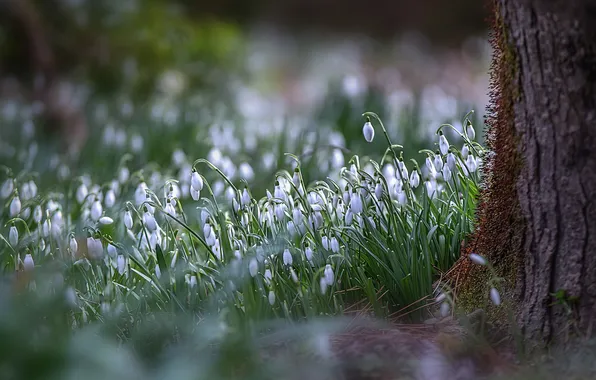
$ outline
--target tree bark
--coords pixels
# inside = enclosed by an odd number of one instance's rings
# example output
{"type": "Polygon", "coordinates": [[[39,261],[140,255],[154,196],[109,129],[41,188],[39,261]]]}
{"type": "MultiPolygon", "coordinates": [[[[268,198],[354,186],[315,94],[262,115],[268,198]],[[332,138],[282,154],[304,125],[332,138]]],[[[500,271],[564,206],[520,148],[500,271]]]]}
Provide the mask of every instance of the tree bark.
{"type": "Polygon", "coordinates": [[[517,320],[526,339],[539,344],[563,339],[571,325],[583,333],[591,333],[596,316],[596,0],[498,0],[496,4],[497,18],[502,21],[502,48],[511,50],[502,53],[498,65],[509,65],[500,70],[508,85],[500,89],[507,91],[499,94],[512,109],[495,118],[510,116],[521,162],[516,182],[517,198],[524,223],[521,252],[509,252],[510,260],[514,260],[514,255],[521,254],[520,264],[516,269],[517,320]],[[565,299],[558,299],[570,307],[552,305],[556,301],[552,294],[559,291],[565,291],[565,299]]]}

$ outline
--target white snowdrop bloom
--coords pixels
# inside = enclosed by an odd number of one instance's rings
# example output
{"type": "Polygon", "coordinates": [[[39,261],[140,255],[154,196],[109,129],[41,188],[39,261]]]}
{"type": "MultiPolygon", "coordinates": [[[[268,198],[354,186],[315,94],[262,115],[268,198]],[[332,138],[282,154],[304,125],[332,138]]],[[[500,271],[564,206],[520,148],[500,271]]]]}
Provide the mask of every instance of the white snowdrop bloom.
{"type": "Polygon", "coordinates": [[[143,149],[144,143],[143,137],[138,134],[134,134],[131,138],[130,143],[131,150],[135,153],[138,153],[143,149]]]}
{"type": "Polygon", "coordinates": [[[469,148],[467,144],[463,144],[465,145],[462,148],[461,153],[462,157],[464,160],[468,158],[469,150],[469,148]]]}
{"type": "Polygon", "coordinates": [[[442,175],[443,173],[443,178],[445,182],[449,182],[451,180],[452,176],[452,174],[450,169],[446,164],[443,168],[442,175]]]}
{"type": "Polygon", "coordinates": [[[73,236],[71,236],[69,244],[70,251],[73,256],[78,253],[78,243],[75,237],[73,236]]]}
{"type": "Polygon", "coordinates": [[[161,270],[158,264],[156,264],[155,269],[155,274],[158,279],[162,278],[161,277],[161,270]]]}
{"type": "Polygon", "coordinates": [[[276,204],[274,207],[275,214],[278,221],[283,221],[285,217],[285,210],[286,206],[283,204],[276,204]]]}
{"type": "Polygon", "coordinates": [[[88,194],[88,190],[86,185],[83,183],[81,183],[78,187],[75,194],[77,202],[80,204],[83,204],[88,194]]]}
{"type": "Polygon", "coordinates": [[[346,225],[351,225],[353,221],[353,213],[350,208],[346,212],[344,219],[345,226],[346,225]]]}
{"type": "Polygon", "coordinates": [[[410,180],[410,184],[412,188],[416,188],[419,186],[420,182],[420,178],[419,174],[417,170],[415,170],[411,173],[410,180]]]}
{"type": "Polygon", "coordinates": [[[351,193],[350,192],[348,186],[346,186],[344,191],[342,195],[342,198],[345,204],[349,204],[350,202],[351,193]]]}
{"type": "Polygon", "coordinates": [[[287,200],[287,196],[285,192],[281,187],[279,181],[276,181],[275,187],[274,190],[274,197],[285,201],[287,200]]]}
{"type": "Polygon", "coordinates": [[[33,219],[38,225],[42,219],[43,213],[40,205],[38,205],[34,208],[33,215],[33,219]]]}
{"type": "Polygon", "coordinates": [[[209,236],[210,236],[213,231],[213,230],[209,222],[206,222],[203,226],[203,233],[206,240],[209,236]]]}
{"type": "Polygon", "coordinates": [[[133,226],[133,221],[131,212],[128,210],[124,212],[123,220],[124,224],[127,229],[131,229],[133,226]]]}
{"type": "Polygon", "coordinates": [[[26,201],[32,198],[31,191],[30,187],[29,182],[25,182],[22,186],[21,188],[20,195],[22,199],[26,201]]]}
{"type": "Polygon", "coordinates": [[[304,251],[306,257],[308,261],[312,261],[313,257],[313,251],[311,247],[309,246],[307,246],[304,251]]]}
{"type": "Polygon", "coordinates": [[[322,236],[322,245],[325,250],[329,250],[329,240],[327,236],[322,236]]]}
{"type": "Polygon", "coordinates": [[[28,219],[31,213],[31,210],[28,206],[21,211],[21,218],[25,220],[28,219]]]}
{"type": "Polygon", "coordinates": [[[126,260],[123,255],[118,255],[117,260],[117,269],[119,274],[122,275],[123,275],[126,269],[126,260]]]}
{"type": "Polygon", "coordinates": [[[130,172],[128,168],[123,166],[123,167],[120,168],[118,175],[118,181],[122,184],[126,182],[129,178],[130,176],[130,172]]]}
{"type": "Polygon", "coordinates": [[[299,281],[299,280],[296,273],[293,268],[290,268],[290,276],[292,280],[294,283],[298,283],[299,281]]]}
{"type": "Polygon", "coordinates": [[[426,158],[425,165],[428,171],[428,174],[430,178],[436,178],[436,169],[432,159],[431,160],[430,156],[426,158]]]}
{"type": "Polygon", "coordinates": [[[353,191],[351,196],[350,203],[350,207],[351,211],[355,214],[362,212],[363,208],[362,201],[360,197],[357,193],[356,191],[353,191]]]}
{"type": "Polygon", "coordinates": [[[26,254],[24,259],[23,262],[23,266],[25,270],[25,271],[29,271],[33,270],[35,266],[34,261],[31,254],[26,254]]]}
{"type": "Polygon", "coordinates": [[[492,287],[490,290],[490,298],[494,305],[499,306],[501,303],[501,299],[500,295],[498,291],[495,287],[492,287]]]}
{"type": "Polygon", "coordinates": [[[335,253],[339,253],[340,249],[340,246],[338,240],[334,235],[330,240],[330,243],[329,243],[331,251],[335,253]]]}
{"type": "Polygon", "coordinates": [[[272,307],[275,303],[276,299],[275,293],[271,290],[270,292],[269,290],[268,299],[269,303],[272,307]]]}
{"type": "Polygon", "coordinates": [[[449,145],[448,141],[441,131],[440,133],[439,140],[439,148],[442,155],[443,155],[447,154],[449,149],[449,145]]]}
{"type": "Polygon", "coordinates": [[[324,273],[325,280],[328,285],[332,285],[334,282],[334,272],[332,266],[329,264],[327,264],[325,268],[324,273]]]}
{"type": "Polygon", "coordinates": [[[191,187],[197,191],[199,192],[202,191],[204,184],[203,180],[199,173],[197,171],[193,171],[191,175],[191,187]]]}
{"type": "Polygon", "coordinates": [[[294,171],[293,175],[292,180],[293,183],[296,188],[299,188],[301,184],[300,175],[299,169],[297,167],[294,171]]]}
{"type": "Polygon", "coordinates": [[[108,242],[107,248],[107,252],[110,257],[114,259],[118,256],[117,249],[113,244],[109,243],[108,242]]]}
{"type": "Polygon", "coordinates": [[[14,225],[10,227],[9,234],[9,241],[11,245],[11,246],[15,247],[18,243],[18,240],[19,236],[17,228],[14,225]]]}
{"type": "Polygon", "coordinates": [[[449,315],[450,311],[450,306],[448,302],[443,302],[440,307],[440,313],[442,317],[446,317],[449,315]]]}
{"type": "Polygon", "coordinates": [[[443,301],[446,300],[446,296],[447,297],[445,293],[440,293],[438,297],[434,300],[438,303],[443,302],[443,301]]]}
{"type": "Polygon", "coordinates": [[[443,167],[443,163],[444,165],[442,158],[439,154],[436,154],[434,158],[434,162],[433,163],[437,171],[441,171],[443,167]]]}
{"type": "Polygon", "coordinates": [[[38,189],[36,183],[32,180],[30,180],[29,183],[30,192],[31,198],[35,197],[37,194],[38,189]]]}
{"type": "Polygon", "coordinates": [[[400,205],[405,205],[407,202],[407,196],[405,192],[404,191],[400,191],[398,192],[397,193],[397,200],[400,205]]]}
{"type": "Polygon", "coordinates": [[[324,222],[324,220],[321,212],[315,212],[314,214],[313,221],[313,225],[314,229],[319,229],[323,226],[324,222]]]}
{"type": "Polygon", "coordinates": [[[427,194],[431,199],[434,198],[437,192],[437,185],[435,181],[431,179],[431,180],[426,181],[425,183],[427,194]]]}
{"type": "Polygon", "coordinates": [[[103,255],[103,247],[102,243],[100,239],[96,239],[92,237],[88,237],[87,240],[87,249],[90,257],[96,259],[101,258],[103,255]]]}
{"type": "Polygon", "coordinates": [[[103,210],[101,203],[97,198],[93,203],[91,207],[91,211],[90,216],[93,221],[98,221],[100,218],[102,214],[103,210]]]}
{"type": "Polygon", "coordinates": [[[197,277],[195,275],[191,275],[189,281],[189,286],[191,289],[197,286],[197,277]]]}
{"type": "Polygon", "coordinates": [[[283,261],[284,265],[291,266],[293,263],[293,258],[291,253],[290,253],[289,249],[286,248],[283,252],[283,261]]]}
{"type": "Polygon", "coordinates": [[[470,173],[471,173],[475,172],[477,168],[476,161],[473,155],[471,154],[469,154],[466,160],[466,166],[468,169],[470,173]]]}
{"type": "Polygon", "coordinates": [[[257,275],[258,271],[258,263],[256,259],[254,258],[252,258],[249,262],[249,272],[251,276],[251,277],[255,277],[257,275]]]}
{"type": "Polygon", "coordinates": [[[12,193],[14,189],[14,180],[11,178],[7,178],[3,183],[1,188],[0,189],[0,197],[3,199],[8,198],[12,193]]]}
{"type": "Polygon", "coordinates": [[[134,198],[135,196],[135,205],[140,206],[147,198],[145,190],[148,189],[148,188],[145,182],[140,182],[135,191],[134,198]]]}
{"type": "Polygon", "coordinates": [[[296,225],[300,225],[303,221],[303,215],[301,210],[298,204],[295,204],[293,209],[292,212],[293,220],[296,225]]]}
{"type": "Polygon", "coordinates": [[[210,214],[205,208],[201,209],[201,221],[203,225],[207,222],[210,215],[210,214]]]}
{"type": "Polygon", "coordinates": [[[15,195],[12,200],[9,207],[10,217],[16,217],[21,211],[21,201],[18,195],[15,195]]]}
{"type": "Polygon", "coordinates": [[[223,156],[221,152],[218,148],[214,147],[210,151],[207,156],[207,158],[210,162],[216,166],[220,166],[223,156]]]}
{"type": "Polygon", "coordinates": [[[241,199],[241,204],[244,208],[245,207],[249,206],[251,202],[251,198],[247,188],[244,188],[241,199]]]}
{"type": "Polygon", "coordinates": [[[115,203],[116,198],[115,195],[114,191],[111,189],[109,189],[106,193],[105,197],[104,198],[104,202],[107,208],[112,208],[115,203]]]}
{"type": "Polygon", "coordinates": [[[267,285],[269,285],[271,283],[272,277],[272,273],[270,269],[266,269],[264,275],[264,280],[267,285]]]}
{"type": "Polygon", "coordinates": [[[379,179],[375,187],[375,194],[376,198],[380,200],[382,196],[383,190],[383,186],[381,181],[379,179]]]}
{"type": "Polygon", "coordinates": [[[396,178],[400,180],[404,179],[404,180],[408,178],[409,175],[408,170],[403,160],[401,158],[398,163],[400,172],[401,172],[401,179],[397,173],[396,178]]]}
{"type": "Polygon", "coordinates": [[[486,265],[487,263],[486,259],[482,256],[475,253],[471,253],[469,256],[470,260],[476,264],[481,265],[486,265]]]}
{"type": "Polygon", "coordinates": [[[51,228],[51,224],[50,219],[46,219],[42,225],[42,236],[44,237],[48,237],[50,234],[51,228]]]}
{"type": "Polygon", "coordinates": [[[447,165],[453,173],[454,169],[455,171],[456,165],[456,159],[455,155],[451,152],[449,152],[447,156],[447,165]]]}
{"type": "Polygon", "coordinates": [[[147,229],[151,232],[155,231],[157,228],[157,224],[154,215],[149,212],[150,211],[146,211],[143,215],[143,221],[147,229]]]}
{"type": "Polygon", "coordinates": [[[174,206],[173,206],[172,202],[168,201],[166,204],[165,208],[165,212],[171,215],[176,215],[176,211],[174,206]]]}
{"type": "Polygon", "coordinates": [[[200,197],[200,192],[192,187],[191,185],[189,191],[189,192],[193,200],[198,201],[200,197]]]}
{"type": "Polygon", "coordinates": [[[217,259],[221,261],[222,259],[220,244],[218,239],[215,239],[214,245],[213,245],[212,249],[214,254],[217,259]]]}
{"type": "Polygon", "coordinates": [[[474,127],[472,125],[470,122],[467,123],[466,132],[469,139],[474,140],[476,136],[474,127]]]}
{"type": "Polygon", "coordinates": [[[240,177],[248,182],[251,182],[254,178],[255,175],[252,166],[248,163],[244,162],[242,163],[241,163],[239,167],[239,171],[240,177]]]}
{"type": "Polygon", "coordinates": [[[211,231],[209,234],[205,239],[207,245],[211,247],[215,245],[216,241],[216,238],[215,233],[214,233],[212,228],[211,227],[211,231]]]}
{"type": "Polygon", "coordinates": [[[328,285],[326,280],[324,276],[322,276],[319,281],[320,289],[322,295],[325,295],[327,290],[328,285]]]}
{"type": "Polygon", "coordinates": [[[105,216],[104,216],[99,219],[99,223],[103,225],[109,225],[113,223],[114,222],[112,218],[105,216]]]}

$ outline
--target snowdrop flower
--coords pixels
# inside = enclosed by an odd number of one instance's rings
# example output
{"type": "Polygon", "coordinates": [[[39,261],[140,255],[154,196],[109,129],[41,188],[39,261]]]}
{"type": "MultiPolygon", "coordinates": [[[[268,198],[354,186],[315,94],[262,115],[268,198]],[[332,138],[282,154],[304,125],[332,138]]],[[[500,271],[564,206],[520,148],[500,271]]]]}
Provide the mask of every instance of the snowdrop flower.
{"type": "Polygon", "coordinates": [[[118,255],[117,260],[117,268],[118,272],[120,275],[124,274],[126,267],[126,260],[123,255],[118,255]]]}
{"type": "Polygon", "coordinates": [[[284,219],[285,215],[285,210],[286,206],[283,204],[276,204],[274,208],[276,216],[278,221],[282,221],[284,219]]]}
{"type": "Polygon", "coordinates": [[[296,188],[300,188],[301,183],[300,178],[300,172],[298,168],[295,168],[294,171],[293,175],[292,180],[293,183],[296,188]]]}
{"type": "Polygon", "coordinates": [[[290,276],[292,280],[294,283],[298,283],[299,281],[299,280],[296,273],[293,268],[290,268],[290,276]]]}
{"type": "Polygon", "coordinates": [[[495,287],[492,287],[490,290],[490,298],[494,305],[498,306],[501,304],[501,300],[500,295],[498,291],[495,287]]]}
{"type": "Polygon", "coordinates": [[[240,177],[248,182],[252,181],[254,178],[254,171],[251,165],[245,162],[242,162],[239,167],[240,177]]]}
{"type": "Polygon", "coordinates": [[[296,202],[292,211],[293,220],[296,225],[300,225],[303,221],[303,216],[302,212],[297,203],[296,202]]]}
{"type": "Polygon", "coordinates": [[[104,198],[104,202],[107,208],[111,208],[115,203],[115,199],[116,200],[114,191],[111,189],[109,189],[106,193],[105,197],[104,198]]]}
{"type": "Polygon", "coordinates": [[[320,279],[319,283],[322,296],[323,295],[325,295],[327,290],[328,285],[326,280],[324,276],[323,275],[320,279]]]}
{"type": "Polygon", "coordinates": [[[436,195],[437,189],[437,185],[435,181],[431,179],[431,180],[426,181],[425,183],[427,194],[431,199],[436,195]]]}
{"type": "Polygon", "coordinates": [[[10,227],[9,234],[9,241],[11,245],[11,246],[15,247],[17,245],[19,236],[17,228],[14,225],[10,227]]]}
{"type": "Polygon", "coordinates": [[[158,279],[162,278],[161,277],[161,270],[158,264],[156,264],[155,269],[155,274],[158,279]]]}
{"type": "Polygon", "coordinates": [[[118,181],[122,184],[126,182],[129,178],[130,173],[128,168],[126,167],[121,167],[118,174],[118,181]]]}
{"type": "Polygon", "coordinates": [[[451,169],[449,170],[454,171],[456,167],[456,159],[455,155],[451,152],[449,152],[447,156],[447,166],[451,169]]]}
{"type": "Polygon", "coordinates": [[[43,215],[42,210],[40,205],[38,205],[34,208],[33,215],[33,220],[38,224],[39,224],[41,220],[43,215]]]}
{"type": "Polygon", "coordinates": [[[469,139],[474,140],[476,135],[475,134],[475,130],[470,122],[468,121],[466,129],[466,132],[469,139]]]}
{"type": "Polygon", "coordinates": [[[133,226],[133,221],[131,212],[128,210],[126,211],[125,211],[123,219],[124,224],[127,229],[131,229],[133,226]]]}
{"type": "Polygon", "coordinates": [[[202,178],[198,172],[193,170],[192,174],[191,175],[191,187],[197,191],[200,192],[203,188],[204,183],[203,182],[202,178]]]}
{"type": "Polygon", "coordinates": [[[340,246],[338,240],[334,235],[331,239],[329,244],[332,252],[337,253],[339,253],[340,250],[340,246]]]}
{"type": "Polygon", "coordinates": [[[364,137],[367,142],[372,142],[374,138],[374,129],[370,121],[368,121],[364,124],[363,129],[363,133],[364,137]]]}
{"type": "Polygon", "coordinates": [[[362,201],[360,197],[355,190],[353,190],[350,201],[350,208],[352,212],[352,213],[357,214],[361,212],[362,212],[363,208],[362,201]]]}
{"type": "Polygon", "coordinates": [[[12,193],[14,189],[14,180],[11,178],[9,178],[4,181],[0,190],[0,197],[3,199],[8,198],[12,193]]]}
{"type": "Polygon", "coordinates": [[[251,198],[247,188],[244,188],[241,199],[241,205],[244,207],[250,206],[251,198]]]}
{"type": "Polygon", "coordinates": [[[104,216],[99,219],[99,223],[103,225],[109,225],[113,223],[114,222],[112,218],[105,216],[104,216]]]}
{"type": "Polygon", "coordinates": [[[51,229],[51,226],[50,219],[46,219],[42,225],[42,233],[43,237],[48,237],[50,233],[51,229]]]}
{"type": "Polygon", "coordinates": [[[200,192],[191,186],[190,187],[190,192],[189,190],[192,199],[195,201],[198,201],[200,197],[200,192]]]}
{"type": "Polygon", "coordinates": [[[251,277],[255,277],[257,275],[258,271],[258,263],[256,259],[254,258],[252,258],[249,263],[249,272],[251,276],[251,277]]]}
{"type": "Polygon", "coordinates": [[[405,205],[407,202],[407,196],[405,192],[403,191],[398,191],[397,194],[397,199],[399,204],[401,205],[405,205]]]}
{"type": "Polygon", "coordinates": [[[283,261],[284,265],[291,266],[293,263],[293,258],[289,250],[289,249],[286,248],[283,252],[283,261]]]}
{"type": "Polygon", "coordinates": [[[439,171],[441,171],[443,167],[443,161],[441,156],[437,153],[434,158],[434,163],[433,161],[436,170],[439,171]]]}
{"type": "Polygon", "coordinates": [[[442,174],[443,174],[443,178],[445,182],[449,182],[451,180],[452,174],[450,169],[447,165],[445,166],[444,166],[442,174]]]}
{"type": "Polygon", "coordinates": [[[157,224],[154,216],[147,210],[146,210],[143,216],[143,221],[147,229],[151,232],[155,231],[157,228],[157,224]]]}
{"type": "Polygon", "coordinates": [[[419,186],[420,182],[420,177],[418,172],[416,169],[411,173],[410,180],[410,184],[412,188],[416,188],[419,186]]]}
{"type": "Polygon", "coordinates": [[[24,259],[23,262],[23,266],[25,271],[29,271],[33,270],[35,266],[34,261],[31,254],[26,254],[24,259]]]}
{"type": "Polygon", "coordinates": [[[383,190],[383,186],[381,181],[379,179],[375,187],[375,194],[376,198],[380,200],[382,196],[383,190]]]}
{"type": "Polygon", "coordinates": [[[477,168],[476,161],[473,155],[471,154],[469,154],[466,160],[466,166],[468,169],[470,173],[471,173],[475,172],[477,168]]]}
{"type": "Polygon", "coordinates": [[[88,190],[85,184],[83,183],[81,183],[78,187],[76,191],[76,199],[79,204],[83,204],[88,194],[88,190]]]}
{"type": "Polygon", "coordinates": [[[21,209],[21,203],[20,199],[18,195],[15,195],[12,200],[9,207],[11,217],[15,217],[20,213],[21,209]]]}
{"type": "Polygon", "coordinates": [[[270,269],[266,269],[264,275],[264,280],[267,285],[269,285],[271,283],[272,277],[272,273],[270,269]]]}
{"type": "Polygon", "coordinates": [[[176,202],[174,200],[172,197],[172,200],[166,202],[165,211],[167,213],[172,215],[176,215],[176,211],[174,205],[172,204],[176,202]]]}
{"type": "Polygon", "coordinates": [[[103,254],[103,247],[102,243],[100,239],[96,239],[92,237],[88,237],[87,240],[87,244],[88,252],[91,258],[95,258],[96,259],[100,258],[103,254]]]}
{"type": "Polygon", "coordinates": [[[305,255],[308,261],[311,262],[312,262],[313,256],[313,251],[311,247],[309,246],[308,245],[305,249],[305,255]]]}
{"type": "Polygon", "coordinates": [[[475,253],[471,253],[469,256],[470,260],[476,264],[481,265],[486,265],[487,263],[486,259],[482,256],[475,253]]]}
{"type": "Polygon", "coordinates": [[[275,303],[276,299],[275,293],[271,290],[270,292],[269,290],[268,299],[269,303],[272,307],[275,303]]]}
{"type": "Polygon", "coordinates": [[[189,282],[189,286],[191,289],[197,286],[197,277],[194,275],[193,274],[190,278],[189,282]]]}
{"type": "Polygon", "coordinates": [[[328,285],[332,285],[334,282],[334,273],[331,265],[329,264],[327,264],[324,271],[324,276],[325,280],[328,285]]]}
{"type": "Polygon", "coordinates": [[[447,317],[449,314],[450,310],[450,306],[448,302],[443,302],[440,307],[440,313],[442,317],[447,317]]]}
{"type": "Polygon", "coordinates": [[[70,251],[73,256],[77,253],[78,249],[78,245],[77,241],[74,236],[71,236],[69,244],[70,251]]]}
{"type": "Polygon", "coordinates": [[[322,245],[325,250],[329,250],[329,240],[327,236],[322,236],[322,245]]]}
{"type": "Polygon", "coordinates": [[[436,179],[436,169],[434,164],[429,155],[426,159],[425,164],[428,170],[429,177],[434,179],[435,177],[436,179]]]}
{"type": "Polygon", "coordinates": [[[352,224],[353,220],[353,214],[350,208],[346,212],[344,220],[345,225],[349,226],[352,224]]]}
{"type": "Polygon", "coordinates": [[[461,154],[464,160],[468,158],[469,150],[469,148],[467,144],[464,144],[463,148],[462,146],[461,154]]]}
{"type": "Polygon", "coordinates": [[[103,209],[100,201],[96,198],[94,202],[91,207],[91,211],[90,216],[93,221],[98,221],[102,215],[103,209]]]}
{"type": "Polygon", "coordinates": [[[439,139],[439,148],[442,155],[443,155],[447,154],[449,149],[449,145],[448,141],[444,135],[442,131],[440,131],[439,134],[440,134],[439,139]]]}
{"type": "Polygon", "coordinates": [[[147,199],[146,190],[148,188],[145,182],[140,182],[135,191],[134,198],[135,196],[135,203],[138,207],[139,206],[147,199]]]}
{"type": "Polygon", "coordinates": [[[109,243],[108,242],[107,248],[107,252],[110,257],[114,259],[118,256],[117,250],[115,246],[113,244],[109,243]]]}

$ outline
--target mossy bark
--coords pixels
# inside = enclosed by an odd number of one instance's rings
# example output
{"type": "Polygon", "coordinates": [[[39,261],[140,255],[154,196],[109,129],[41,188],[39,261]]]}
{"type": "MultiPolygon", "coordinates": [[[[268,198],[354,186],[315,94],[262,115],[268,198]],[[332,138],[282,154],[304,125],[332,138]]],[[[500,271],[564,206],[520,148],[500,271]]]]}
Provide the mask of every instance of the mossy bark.
{"type": "MultiPolygon", "coordinates": [[[[494,54],[491,72],[491,104],[487,121],[488,146],[492,152],[486,161],[485,176],[478,214],[478,227],[464,250],[466,254],[475,252],[488,258],[505,281],[502,288],[507,305],[500,309],[514,311],[515,319],[527,341],[538,347],[552,341],[560,341],[573,325],[579,331],[591,333],[596,313],[596,3],[592,0],[556,1],[522,0],[496,0],[494,4],[493,42],[494,54]],[[565,291],[564,305],[553,306],[553,293],[565,291]]],[[[465,254],[453,276],[458,282],[458,297],[460,306],[471,309],[485,305],[487,291],[487,269],[471,265],[465,254]]],[[[509,322],[502,311],[495,309],[489,315],[502,324],[509,322]]]]}

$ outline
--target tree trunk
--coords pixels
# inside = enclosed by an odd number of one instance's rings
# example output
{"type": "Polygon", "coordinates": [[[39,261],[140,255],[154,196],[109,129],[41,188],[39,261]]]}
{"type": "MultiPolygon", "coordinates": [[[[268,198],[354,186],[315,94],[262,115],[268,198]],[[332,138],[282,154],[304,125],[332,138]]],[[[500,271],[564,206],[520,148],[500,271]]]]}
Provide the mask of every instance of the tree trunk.
{"type": "Polygon", "coordinates": [[[508,43],[516,57],[517,69],[513,78],[520,91],[513,98],[513,124],[519,139],[519,152],[524,160],[517,181],[517,193],[525,223],[523,266],[519,274],[517,286],[520,302],[518,320],[526,337],[535,340],[557,340],[570,322],[576,322],[582,331],[590,331],[596,318],[596,3],[592,0],[559,1],[527,0],[500,0],[499,7],[508,43]],[[570,316],[565,307],[551,307],[553,300],[552,293],[565,291],[565,301],[577,312],[570,316]]]}
{"type": "MultiPolygon", "coordinates": [[[[549,342],[561,342],[570,331],[592,334],[596,317],[596,0],[495,0],[493,34],[494,57],[491,73],[491,101],[487,121],[487,141],[492,153],[486,160],[484,185],[478,210],[478,226],[466,249],[466,253],[476,252],[487,257],[506,281],[502,288],[516,317],[515,321],[527,342],[539,347],[549,342]],[[557,292],[565,297],[552,297],[557,292]]],[[[487,294],[486,270],[470,265],[469,260],[462,260],[458,275],[464,274],[462,298],[469,308],[480,292],[487,294]]]]}

